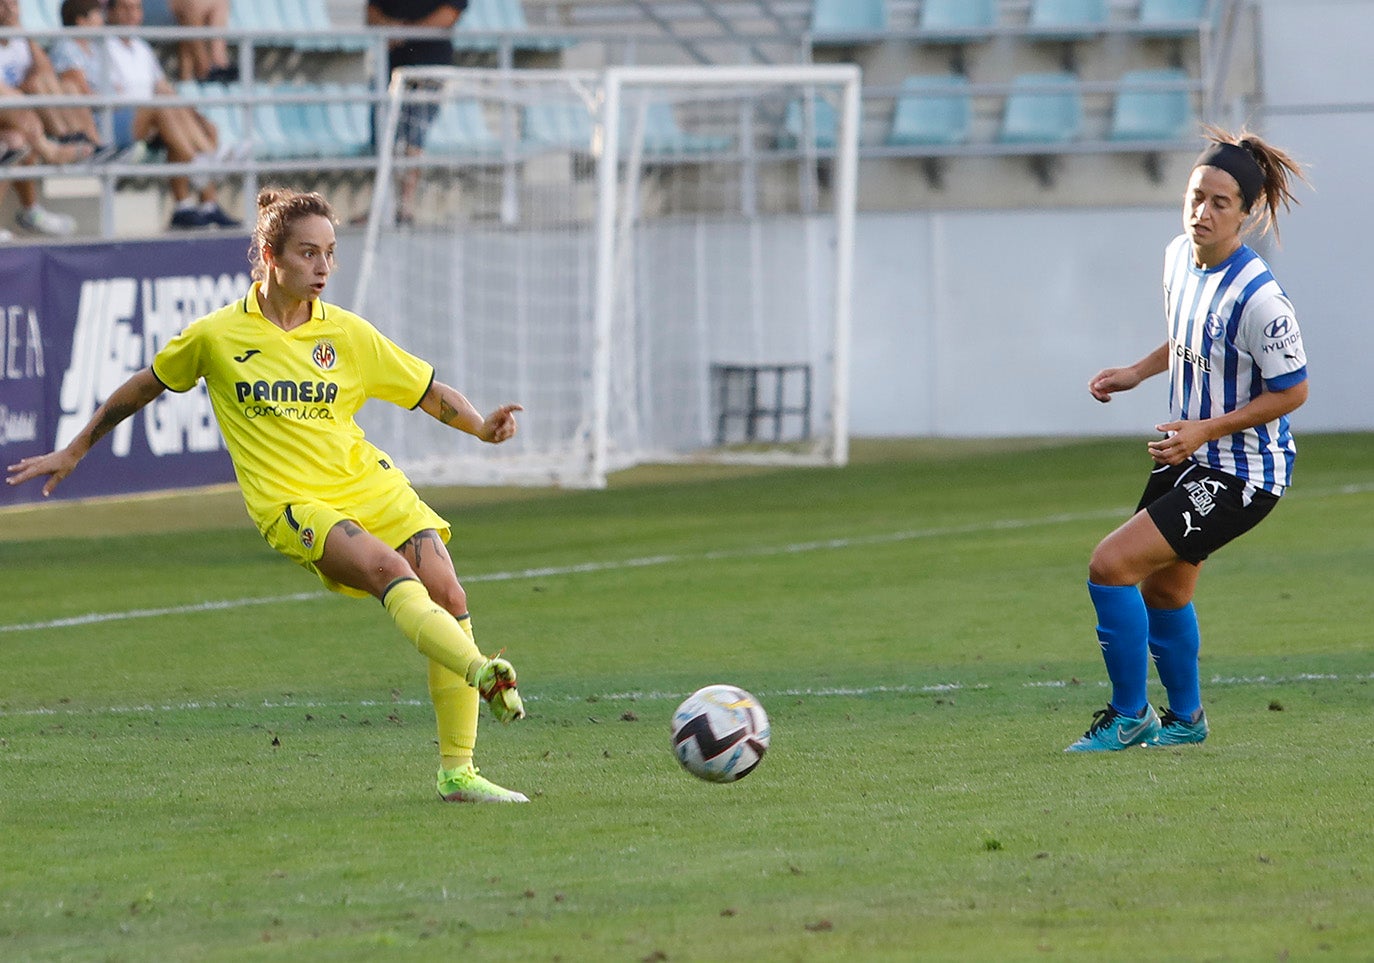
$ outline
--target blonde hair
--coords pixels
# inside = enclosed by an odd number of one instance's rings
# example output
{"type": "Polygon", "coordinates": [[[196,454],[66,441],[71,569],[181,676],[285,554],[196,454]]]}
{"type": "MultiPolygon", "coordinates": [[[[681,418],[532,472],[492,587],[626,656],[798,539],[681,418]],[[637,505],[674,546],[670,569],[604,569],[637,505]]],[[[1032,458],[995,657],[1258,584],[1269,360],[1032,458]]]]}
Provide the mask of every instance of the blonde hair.
{"type": "Polygon", "coordinates": [[[1286,211],[1297,201],[1292,191],[1294,179],[1309,183],[1302,165],[1286,152],[1270,144],[1246,128],[1234,133],[1213,125],[1206,125],[1203,129],[1208,140],[1215,144],[1231,144],[1246,150],[1256,162],[1265,178],[1259,196],[1255,200],[1263,203],[1258,211],[1254,225],[1262,236],[1271,232],[1278,238],[1278,215],[1280,206],[1286,211]]]}
{"type": "Polygon", "coordinates": [[[258,213],[252,236],[249,258],[253,279],[260,281],[266,280],[266,267],[262,252],[270,250],[275,256],[280,253],[295,224],[303,218],[310,216],[323,216],[333,224],[338,224],[337,218],[329,202],[318,192],[301,192],[279,187],[267,187],[260,190],[256,198],[258,213]]]}

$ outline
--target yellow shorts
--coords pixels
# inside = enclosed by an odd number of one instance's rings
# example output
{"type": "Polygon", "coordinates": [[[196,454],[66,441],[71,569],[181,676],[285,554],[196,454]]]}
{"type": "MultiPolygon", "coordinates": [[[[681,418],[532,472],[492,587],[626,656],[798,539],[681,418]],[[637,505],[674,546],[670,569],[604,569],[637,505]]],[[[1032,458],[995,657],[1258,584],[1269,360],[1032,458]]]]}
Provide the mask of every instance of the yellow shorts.
{"type": "Polygon", "coordinates": [[[262,529],[263,538],[277,551],[316,574],[328,589],[346,595],[365,598],[368,593],[337,582],[319,571],[316,564],[322,555],[326,536],[335,525],[344,520],[352,520],[390,546],[398,547],[417,532],[433,528],[446,544],[451,538],[451,529],[447,521],[425,504],[411,486],[402,478],[400,484],[352,504],[338,505],[309,500],[291,503],[262,529]]]}

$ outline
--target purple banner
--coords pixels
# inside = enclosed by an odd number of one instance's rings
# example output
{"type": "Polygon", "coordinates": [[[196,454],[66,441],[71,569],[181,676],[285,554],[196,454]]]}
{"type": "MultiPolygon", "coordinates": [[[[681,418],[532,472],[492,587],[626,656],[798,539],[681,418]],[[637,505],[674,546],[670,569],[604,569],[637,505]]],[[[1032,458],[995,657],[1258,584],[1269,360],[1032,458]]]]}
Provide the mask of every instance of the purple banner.
{"type": "MultiPolygon", "coordinates": [[[[249,285],[245,238],[233,237],[0,250],[0,465],[64,446],[85,426],[101,403],[132,374],[149,364],[158,349],[188,323],[243,295],[249,285]]],[[[233,481],[234,475],[202,384],[185,394],[166,393],[104,437],[51,497],[71,499],[169,489],[233,481]]],[[[20,486],[0,485],[0,507],[42,500],[40,480],[20,486]]]]}

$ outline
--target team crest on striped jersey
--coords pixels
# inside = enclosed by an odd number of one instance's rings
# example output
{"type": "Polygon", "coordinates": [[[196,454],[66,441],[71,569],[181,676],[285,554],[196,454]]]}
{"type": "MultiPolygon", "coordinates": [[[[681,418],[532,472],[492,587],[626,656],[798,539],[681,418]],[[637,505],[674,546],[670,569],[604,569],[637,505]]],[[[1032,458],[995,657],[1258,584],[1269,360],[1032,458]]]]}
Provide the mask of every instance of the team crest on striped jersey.
{"type": "Polygon", "coordinates": [[[335,366],[338,357],[331,341],[322,340],[316,343],[312,352],[312,361],[322,370],[332,370],[335,366]]]}

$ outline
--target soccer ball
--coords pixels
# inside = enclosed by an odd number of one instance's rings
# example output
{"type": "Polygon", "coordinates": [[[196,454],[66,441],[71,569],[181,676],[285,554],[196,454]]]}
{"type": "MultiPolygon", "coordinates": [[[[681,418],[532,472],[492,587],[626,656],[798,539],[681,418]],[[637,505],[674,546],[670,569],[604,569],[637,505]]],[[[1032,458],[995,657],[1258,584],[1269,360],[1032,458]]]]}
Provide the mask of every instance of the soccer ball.
{"type": "Polygon", "coordinates": [[[726,783],[740,780],[755,769],[768,749],[770,738],[770,725],[764,709],[750,693],[736,686],[718,684],[705,687],[693,693],[679,706],[672,717],[671,728],[674,753],[680,764],[693,775],[710,782],[726,783]]]}

